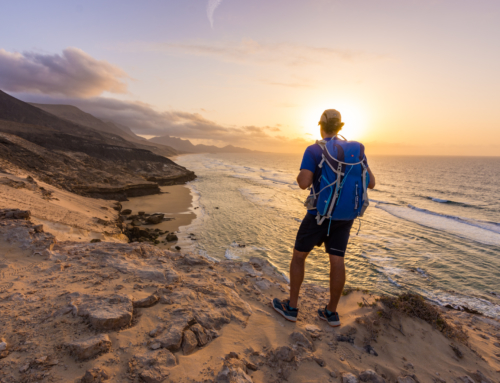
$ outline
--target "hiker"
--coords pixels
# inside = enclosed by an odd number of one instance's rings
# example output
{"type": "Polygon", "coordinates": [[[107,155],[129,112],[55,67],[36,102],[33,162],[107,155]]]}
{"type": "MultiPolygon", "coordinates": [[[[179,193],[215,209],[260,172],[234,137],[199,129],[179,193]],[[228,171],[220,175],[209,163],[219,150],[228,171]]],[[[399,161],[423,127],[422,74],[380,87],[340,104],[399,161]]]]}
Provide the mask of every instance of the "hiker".
{"type": "Polygon", "coordinates": [[[341,115],[337,110],[331,109],[323,113],[319,123],[322,140],[308,147],[304,154],[297,182],[301,189],[311,188],[311,192],[305,203],[308,209],[297,233],[290,269],[290,298],[283,300],[276,298],[272,302],[274,309],[286,319],[295,322],[299,313],[298,305],[299,291],[304,278],[306,258],[315,246],[325,245],[325,250],[330,259],[330,300],[327,306],[318,310],[319,317],[333,327],[341,326],[337,307],[345,282],[345,270],[344,257],[354,219],[361,216],[368,205],[367,188],[375,188],[375,178],[368,166],[363,145],[354,141],[347,141],[337,135],[344,125],[341,119],[341,115]]]}

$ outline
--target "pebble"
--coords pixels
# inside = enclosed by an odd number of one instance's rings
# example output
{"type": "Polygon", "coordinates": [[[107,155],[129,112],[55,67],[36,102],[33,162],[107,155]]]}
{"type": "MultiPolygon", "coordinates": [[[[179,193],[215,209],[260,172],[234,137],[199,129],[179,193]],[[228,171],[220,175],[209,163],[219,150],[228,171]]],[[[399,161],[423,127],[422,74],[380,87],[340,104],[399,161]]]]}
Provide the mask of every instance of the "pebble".
{"type": "Polygon", "coordinates": [[[254,364],[249,362],[249,363],[246,364],[246,366],[249,370],[256,371],[258,370],[258,366],[257,366],[254,364]]]}
{"type": "Polygon", "coordinates": [[[29,364],[26,364],[22,366],[19,370],[19,372],[24,373],[22,372],[26,372],[29,368],[29,364]]]}
{"type": "Polygon", "coordinates": [[[324,367],[326,366],[326,362],[322,359],[317,357],[314,357],[314,359],[316,362],[320,367],[324,367]]]}
{"type": "Polygon", "coordinates": [[[317,326],[310,324],[309,324],[305,326],[305,329],[309,332],[321,332],[322,330],[317,326]]]}
{"type": "Polygon", "coordinates": [[[157,342],[153,343],[148,347],[152,350],[156,350],[160,348],[161,348],[161,343],[157,342]]]}
{"type": "Polygon", "coordinates": [[[345,383],[357,383],[359,382],[356,376],[350,373],[342,373],[342,382],[345,383]]]}

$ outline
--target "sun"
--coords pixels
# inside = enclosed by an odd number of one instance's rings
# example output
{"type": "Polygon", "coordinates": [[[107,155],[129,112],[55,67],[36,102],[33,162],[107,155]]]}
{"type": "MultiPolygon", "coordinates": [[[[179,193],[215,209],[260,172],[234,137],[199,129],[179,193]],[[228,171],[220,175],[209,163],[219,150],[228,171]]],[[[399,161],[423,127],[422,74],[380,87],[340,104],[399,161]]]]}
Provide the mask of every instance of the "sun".
{"type": "Polygon", "coordinates": [[[339,134],[350,140],[361,140],[367,132],[367,112],[357,105],[353,103],[339,101],[341,102],[325,102],[319,103],[304,110],[303,117],[303,123],[306,133],[312,134],[314,138],[320,138],[320,128],[318,123],[323,112],[327,109],[337,109],[341,114],[342,120],[345,124],[340,133],[339,134]]]}

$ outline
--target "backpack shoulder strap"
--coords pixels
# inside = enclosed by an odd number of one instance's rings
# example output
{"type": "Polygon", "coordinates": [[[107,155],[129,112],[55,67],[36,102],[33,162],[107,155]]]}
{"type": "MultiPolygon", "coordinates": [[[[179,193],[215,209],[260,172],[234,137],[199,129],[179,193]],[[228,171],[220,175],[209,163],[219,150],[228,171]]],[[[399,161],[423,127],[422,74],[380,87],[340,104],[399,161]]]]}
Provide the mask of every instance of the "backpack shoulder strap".
{"type": "Polygon", "coordinates": [[[317,140],[316,143],[318,145],[324,150],[326,147],[326,141],[324,140],[317,140]]]}

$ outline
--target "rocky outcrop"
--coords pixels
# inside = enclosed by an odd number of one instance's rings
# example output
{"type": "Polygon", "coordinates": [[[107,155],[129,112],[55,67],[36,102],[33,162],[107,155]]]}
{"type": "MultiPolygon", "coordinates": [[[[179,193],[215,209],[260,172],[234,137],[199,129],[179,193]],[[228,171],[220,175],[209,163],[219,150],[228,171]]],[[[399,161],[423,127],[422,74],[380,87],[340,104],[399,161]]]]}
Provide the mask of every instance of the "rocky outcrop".
{"type": "Polygon", "coordinates": [[[101,335],[86,339],[71,342],[66,345],[67,348],[74,357],[78,360],[85,360],[96,356],[109,351],[111,347],[111,342],[108,335],[101,335]]]}
{"type": "Polygon", "coordinates": [[[54,247],[56,240],[52,234],[43,232],[43,228],[39,227],[42,225],[35,225],[28,220],[31,215],[29,211],[24,211],[16,209],[0,209],[0,236],[5,236],[8,242],[17,246],[22,249],[30,250],[32,254],[45,255],[54,247]]]}

